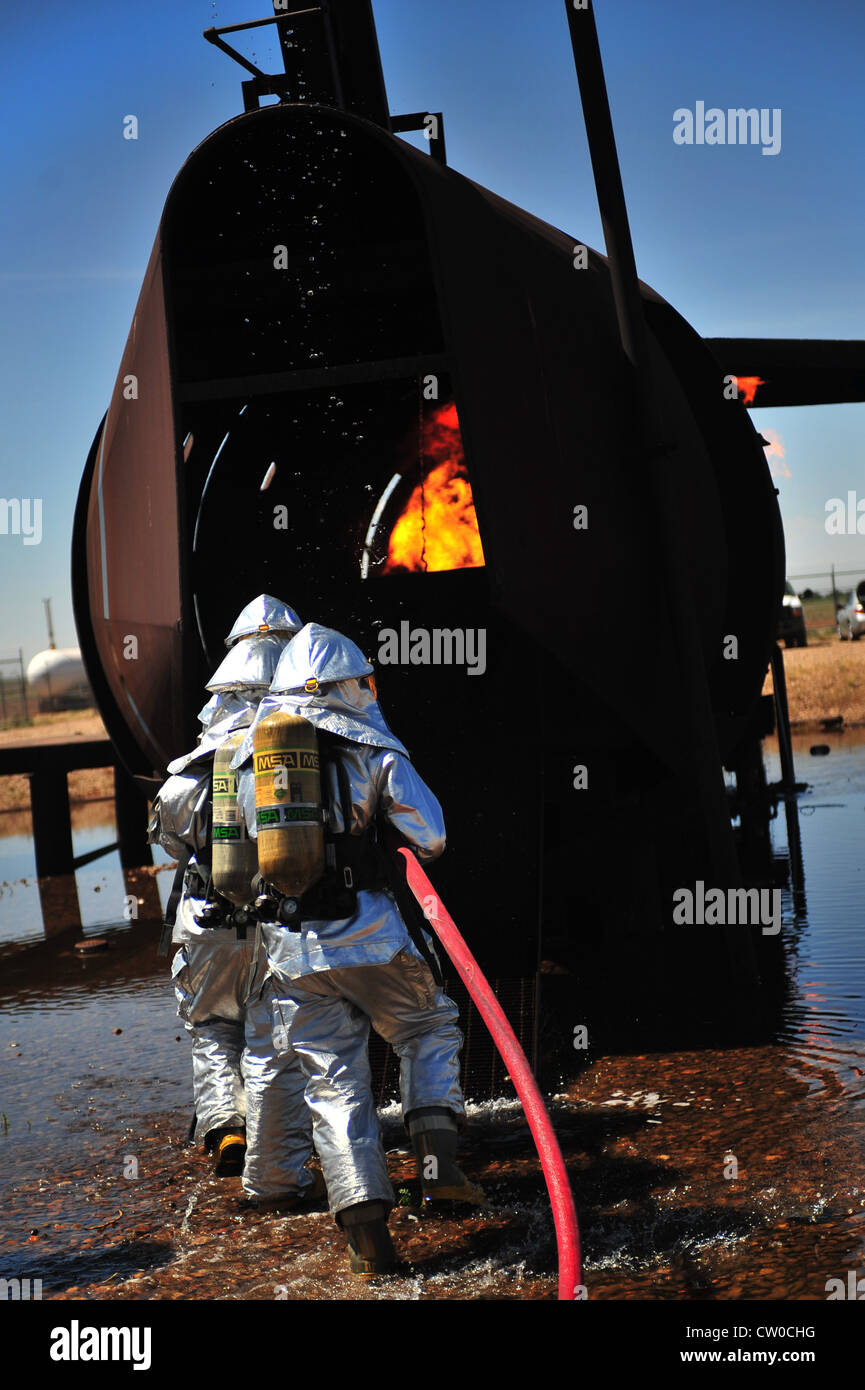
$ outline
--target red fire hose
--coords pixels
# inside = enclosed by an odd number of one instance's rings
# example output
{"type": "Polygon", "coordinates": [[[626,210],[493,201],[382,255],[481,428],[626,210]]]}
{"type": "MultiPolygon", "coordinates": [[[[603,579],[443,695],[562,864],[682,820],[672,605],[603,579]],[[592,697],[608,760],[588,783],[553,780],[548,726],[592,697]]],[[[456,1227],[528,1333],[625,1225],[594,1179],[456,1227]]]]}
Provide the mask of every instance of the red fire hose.
{"type": "Polygon", "coordinates": [[[574,1300],[581,1281],[581,1263],[579,1233],[572,1192],[559,1145],[545,1106],[526,1057],[490,986],[453,920],[412,852],[402,847],[399,852],[405,858],[407,883],[430,924],[467,987],[487,1026],[513,1080],[536,1144],[553,1211],[559,1259],[559,1300],[574,1300]]]}

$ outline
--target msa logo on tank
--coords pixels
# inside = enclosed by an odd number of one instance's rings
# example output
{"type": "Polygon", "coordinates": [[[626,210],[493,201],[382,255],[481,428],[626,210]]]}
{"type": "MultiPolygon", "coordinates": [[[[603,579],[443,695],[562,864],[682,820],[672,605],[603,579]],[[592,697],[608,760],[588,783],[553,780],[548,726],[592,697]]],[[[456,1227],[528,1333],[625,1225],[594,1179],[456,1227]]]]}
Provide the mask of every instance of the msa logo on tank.
{"type": "Polygon", "coordinates": [[[223,842],[229,841],[238,842],[247,838],[245,826],[238,814],[236,776],[231,772],[221,775],[215,769],[212,779],[213,813],[213,823],[212,840],[223,842]]]}
{"type": "MultiPolygon", "coordinates": [[[[280,748],[254,754],[254,766],[257,789],[261,788],[280,805],[286,798],[292,803],[299,805],[310,800],[304,796],[303,780],[291,780],[291,773],[300,778],[304,774],[319,774],[319,756],[317,750],[308,748],[280,748]]],[[[258,825],[280,823],[278,816],[266,821],[258,815],[258,825]]],[[[288,823],[310,818],[287,815],[281,823],[288,823]]]]}
{"type": "Polygon", "coordinates": [[[322,808],[312,803],[297,803],[281,806],[261,808],[256,811],[256,820],[259,827],[265,826],[270,827],[280,825],[303,824],[315,824],[322,821],[322,808]]]}
{"type": "Polygon", "coordinates": [[[310,749],[279,749],[255,754],[254,763],[256,776],[270,772],[276,772],[283,767],[290,771],[319,771],[319,759],[318,752],[310,749]]]}

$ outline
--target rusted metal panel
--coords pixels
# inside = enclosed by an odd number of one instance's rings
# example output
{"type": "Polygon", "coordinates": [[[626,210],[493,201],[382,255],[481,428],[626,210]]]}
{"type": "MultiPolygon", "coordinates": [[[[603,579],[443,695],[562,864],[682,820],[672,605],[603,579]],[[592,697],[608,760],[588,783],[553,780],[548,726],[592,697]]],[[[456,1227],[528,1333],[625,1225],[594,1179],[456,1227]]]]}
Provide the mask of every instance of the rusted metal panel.
{"type": "Polygon", "coordinates": [[[182,702],[180,552],[173,401],[160,246],[157,239],[147,270],[99,445],[87,517],[87,561],[89,602],[93,631],[103,671],[114,697],[151,768],[162,770],[190,728],[182,702]]]}

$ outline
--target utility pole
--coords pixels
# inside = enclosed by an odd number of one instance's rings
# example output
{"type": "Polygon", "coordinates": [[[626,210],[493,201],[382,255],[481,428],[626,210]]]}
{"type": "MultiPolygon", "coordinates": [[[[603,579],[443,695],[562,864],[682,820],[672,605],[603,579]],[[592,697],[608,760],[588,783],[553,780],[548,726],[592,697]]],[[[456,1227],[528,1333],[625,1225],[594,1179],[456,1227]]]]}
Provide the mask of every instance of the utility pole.
{"type": "Polygon", "coordinates": [[[49,647],[52,651],[56,649],[52,620],[51,609],[51,599],[47,598],[42,600],[45,608],[49,639],[49,647]]]}

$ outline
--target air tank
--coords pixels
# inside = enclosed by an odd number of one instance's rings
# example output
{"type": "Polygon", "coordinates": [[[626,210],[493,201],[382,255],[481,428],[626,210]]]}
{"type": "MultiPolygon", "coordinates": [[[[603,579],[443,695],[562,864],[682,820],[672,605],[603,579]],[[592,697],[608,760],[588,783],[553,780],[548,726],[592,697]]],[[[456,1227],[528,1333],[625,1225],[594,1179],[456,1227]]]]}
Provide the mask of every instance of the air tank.
{"type": "Polygon", "coordinates": [[[242,816],[238,813],[236,775],[229,765],[246,735],[246,729],[242,729],[227,738],[215,751],[212,778],[213,807],[212,826],[212,876],[215,889],[234,904],[241,905],[249,903],[253,896],[251,881],[258,871],[258,857],[255,842],[249,837],[242,816]]]}
{"type": "Polygon", "coordinates": [[[254,735],[254,761],[256,816],[258,832],[258,866],[263,879],[288,896],[297,898],[316,883],[323,873],[325,863],[318,742],[314,726],[301,716],[278,711],[265,717],[256,727],[254,735]]]}

